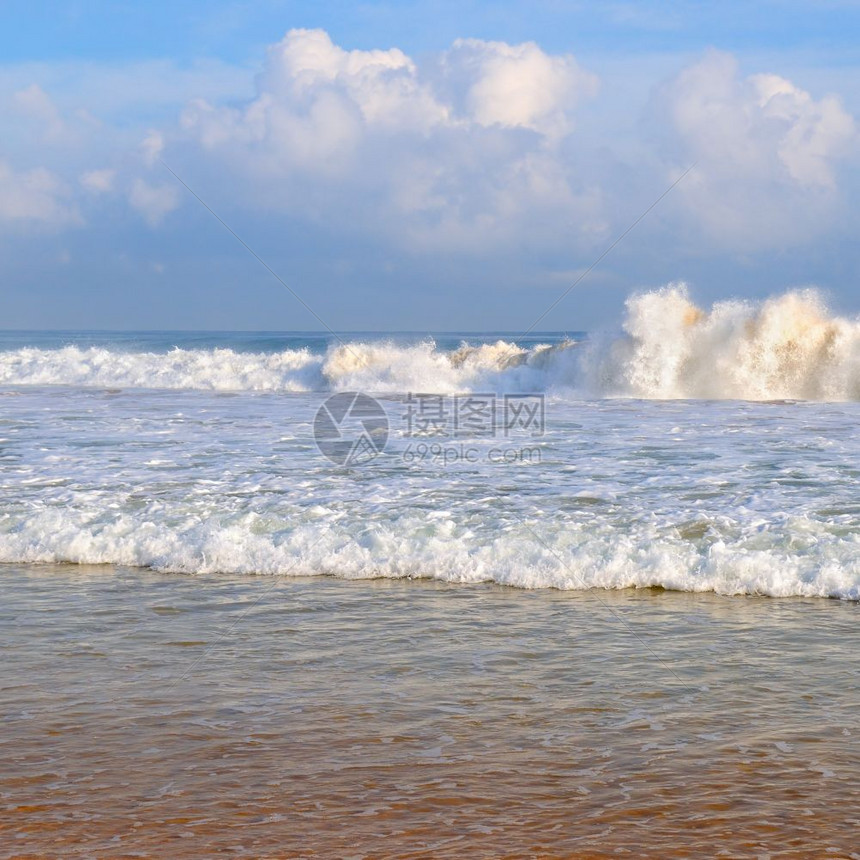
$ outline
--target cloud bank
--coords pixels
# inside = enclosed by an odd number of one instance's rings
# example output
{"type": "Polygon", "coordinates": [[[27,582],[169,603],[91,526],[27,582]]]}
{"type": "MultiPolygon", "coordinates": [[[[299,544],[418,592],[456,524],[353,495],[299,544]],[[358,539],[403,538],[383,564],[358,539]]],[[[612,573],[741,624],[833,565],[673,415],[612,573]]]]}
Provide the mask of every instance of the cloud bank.
{"type": "Polygon", "coordinates": [[[748,249],[817,237],[838,210],[839,196],[838,171],[851,160],[858,141],[856,123],[833,95],[818,100],[785,78],[772,74],[739,75],[737,59],[728,54],[712,51],[659,88],[652,105],[655,117],[663,124],[666,148],[685,161],[697,163],[696,172],[679,190],[689,210],[706,233],[728,247],[748,249]]]}
{"type": "MultiPolygon", "coordinates": [[[[651,229],[660,242],[682,242],[696,254],[748,254],[817,241],[856,205],[846,191],[856,179],[857,125],[836,94],[814,95],[796,83],[769,70],[742,71],[734,56],[712,50],[655,85],[622,140],[600,125],[607,106],[620,96],[571,53],[550,53],[538,44],[459,39],[444,51],[417,59],[396,48],[354,51],[335,44],[326,31],[296,29],[271,46],[246,95],[238,94],[237,75],[218,68],[212,79],[226,81],[221,91],[212,82],[191,98],[202,71],[185,72],[174,112],[119,122],[116,93],[108,100],[87,71],[87,92],[103,95],[77,106],[67,91],[60,102],[36,80],[20,87],[21,73],[0,75],[0,109],[12,119],[6,144],[0,144],[0,225],[8,229],[82,230],[122,211],[145,229],[164,230],[184,204],[196,206],[159,163],[163,159],[221,211],[260,213],[309,225],[338,241],[352,236],[401,255],[518,255],[546,271],[571,268],[571,261],[601,250],[691,163],[696,167],[666,202],[651,229]],[[98,100],[109,102],[110,109],[100,115],[98,100]],[[17,82],[4,94],[3,81],[17,82]]],[[[165,79],[163,64],[155,67],[157,82],[165,79]]]]}
{"type": "Polygon", "coordinates": [[[515,244],[545,249],[586,248],[606,241],[625,224],[618,213],[638,201],[621,174],[632,172],[640,177],[636,184],[655,194],[693,162],[697,166],[680,188],[674,211],[677,227],[696,241],[743,253],[817,238],[841,212],[840,172],[852,162],[858,139],[856,124],[834,94],[817,99],[785,77],[765,72],[742,76],[736,58],[714,50],[655,87],[643,120],[658,132],[640,164],[627,162],[596,129],[588,106],[601,97],[599,79],[569,54],[551,55],[532,42],[518,45],[472,39],[457,40],[447,51],[418,63],[400,50],[344,50],[322,30],[293,30],[269,49],[253,98],[238,106],[193,100],[166,138],[177,158],[209,162],[246,202],[348,228],[351,224],[413,250],[485,252],[515,244]]]}
{"type": "Polygon", "coordinates": [[[514,45],[463,39],[421,67],[400,50],[345,51],[320,30],[295,30],[270,49],[253,99],[242,106],[219,106],[200,99],[187,107],[172,142],[180,158],[196,148],[224,175],[238,177],[249,202],[342,225],[358,224],[415,249],[471,249],[477,252],[535,231],[529,227],[554,217],[580,220],[584,234],[604,231],[599,193],[560,152],[574,129],[573,113],[578,102],[594,97],[598,81],[570,56],[550,56],[533,43],[514,45]]]}

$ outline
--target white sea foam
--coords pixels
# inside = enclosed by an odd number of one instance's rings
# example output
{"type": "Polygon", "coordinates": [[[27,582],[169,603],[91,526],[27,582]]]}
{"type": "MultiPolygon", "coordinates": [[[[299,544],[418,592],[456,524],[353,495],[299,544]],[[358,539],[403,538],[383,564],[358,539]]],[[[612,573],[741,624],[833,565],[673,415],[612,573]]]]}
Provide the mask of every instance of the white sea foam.
{"type": "Polygon", "coordinates": [[[0,353],[0,385],[62,385],[79,387],[219,390],[252,390],[308,391],[323,388],[320,372],[323,357],[303,349],[273,353],[241,353],[228,348],[208,350],[174,348],[167,353],[121,351],[115,348],[66,346],[58,349],[21,348],[0,353]]]}
{"type": "Polygon", "coordinates": [[[736,301],[719,302],[707,310],[695,306],[683,284],[630,297],[621,336],[597,336],[587,345],[570,342],[525,348],[507,341],[442,350],[432,340],[410,345],[388,341],[359,341],[332,345],[323,353],[302,349],[268,353],[248,353],[222,348],[208,350],[176,348],[168,352],[127,352],[117,348],[68,346],[58,349],[24,348],[0,352],[0,385],[61,385],[82,387],[276,391],[294,392],[355,390],[390,392],[540,391],[594,397],[734,399],[755,400],[800,399],[828,401],[860,400],[860,322],[830,315],[820,295],[811,290],[792,291],[758,304],[736,301]]]}
{"type": "Polygon", "coordinates": [[[815,292],[789,293],[760,304],[720,303],[706,311],[693,305],[682,285],[631,298],[622,335],[526,348],[502,341],[443,350],[433,342],[358,341],[317,352],[307,349],[251,353],[227,348],[132,352],[113,347],[18,348],[0,352],[0,385],[5,386],[0,415],[0,561],[127,564],[184,573],[430,578],[455,582],[487,581],[524,588],[646,587],[781,596],[827,596],[860,600],[860,510],[856,493],[860,456],[859,323],[831,315],[815,292]],[[474,455],[461,460],[453,438],[454,461],[426,461],[405,454],[416,441],[404,433],[401,398],[381,397],[391,424],[385,453],[358,468],[337,468],[315,450],[314,418],[328,390],[380,391],[550,391],[544,435],[465,441],[474,455]],[[527,447],[541,456],[507,462],[487,457],[491,447],[527,447]]]}
{"type": "Polygon", "coordinates": [[[384,455],[354,469],[337,468],[314,449],[312,431],[320,394],[215,396],[141,391],[125,396],[90,389],[37,389],[4,398],[0,426],[0,561],[127,564],[175,572],[366,577],[422,577],[454,582],[488,581],[524,588],[659,587],[687,591],[860,598],[860,539],[856,465],[860,460],[860,404],[599,400],[549,402],[546,432],[542,437],[465,440],[476,456],[442,463],[403,455],[417,441],[400,434],[398,399],[384,399],[392,430],[384,455]],[[538,446],[540,458],[500,465],[484,456],[491,447],[538,446]]]}
{"type": "Polygon", "coordinates": [[[487,386],[539,390],[548,382],[547,370],[555,363],[564,365],[569,372],[575,365],[574,360],[559,358],[574,345],[573,341],[554,346],[540,345],[528,350],[504,341],[476,346],[464,345],[453,351],[440,351],[432,340],[407,347],[387,341],[346,343],[332,346],[322,355],[305,349],[268,353],[245,353],[226,348],[207,350],[176,348],[166,353],[124,352],[106,348],[66,346],[60,349],[23,348],[0,353],[0,385],[65,385],[77,387],[299,392],[360,389],[372,392],[459,392],[487,386]]]}
{"type": "Polygon", "coordinates": [[[814,290],[793,291],[758,304],[736,301],[717,302],[708,312],[693,304],[683,283],[629,298],[623,337],[604,342],[587,353],[582,380],[596,393],[657,399],[692,398],[762,400],[797,399],[832,401],[860,399],[860,321],[831,316],[821,296],[814,290]]]}
{"type": "Polygon", "coordinates": [[[0,561],[135,565],[167,572],[278,575],[335,575],[348,578],[412,577],[464,583],[488,581],[526,589],[545,588],[567,589],[653,587],[684,591],[711,591],[725,595],[814,596],[860,600],[860,543],[856,535],[834,535],[831,530],[803,518],[786,518],[784,530],[757,540],[754,528],[736,527],[736,535],[698,545],[680,530],[660,532],[656,527],[620,531],[605,523],[595,528],[568,522],[561,528],[535,522],[528,526],[514,523],[483,536],[464,526],[449,511],[431,519],[415,514],[396,517],[373,528],[356,518],[348,530],[329,511],[317,510],[315,519],[290,524],[271,514],[248,513],[234,518],[186,516],[184,521],[153,505],[147,513],[125,513],[105,519],[62,509],[43,510],[18,529],[0,535],[0,561]]]}

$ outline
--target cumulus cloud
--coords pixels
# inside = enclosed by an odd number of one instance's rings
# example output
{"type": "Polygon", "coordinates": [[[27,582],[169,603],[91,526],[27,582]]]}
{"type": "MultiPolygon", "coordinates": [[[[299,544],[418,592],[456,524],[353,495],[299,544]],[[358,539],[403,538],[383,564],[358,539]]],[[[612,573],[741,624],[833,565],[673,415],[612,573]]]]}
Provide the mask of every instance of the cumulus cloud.
{"type": "Polygon", "coordinates": [[[530,129],[543,134],[566,130],[566,119],[578,101],[596,94],[597,77],[583,70],[571,55],[551,56],[532,43],[517,45],[473,39],[459,40],[440,58],[446,86],[434,86],[434,81],[399,49],[347,51],[334,44],[323,30],[293,30],[268,51],[265,67],[258,80],[258,96],[242,109],[218,109],[203,100],[192,103],[184,118],[186,128],[197,128],[202,143],[211,148],[230,140],[250,143],[267,141],[304,159],[312,152],[320,162],[344,148],[354,147],[369,129],[425,134],[440,128],[466,129],[475,125],[530,129]]]}
{"type": "Polygon", "coordinates": [[[834,166],[838,159],[850,152],[852,145],[857,142],[857,131],[853,118],[844,110],[840,101],[835,96],[827,96],[818,101],[785,79],[774,75],[755,75],[749,79],[758,97],[758,103],[764,116],[770,121],[781,126],[782,131],[777,148],[778,159],[793,179],[805,186],[831,188],[835,187],[834,166]]]}
{"type": "Polygon", "coordinates": [[[41,125],[45,137],[50,140],[56,139],[62,136],[65,130],[65,124],[56,105],[47,93],[37,84],[33,83],[29,86],[14,93],[13,102],[20,113],[34,120],[41,125]]]}
{"type": "Polygon", "coordinates": [[[716,238],[738,245],[775,244],[795,239],[803,232],[823,226],[832,207],[837,189],[836,175],[841,162],[858,141],[855,122],[833,95],[818,99],[783,77],[771,74],[740,75],[735,57],[711,50],[702,60],[685,69],[658,91],[658,114],[686,162],[697,162],[696,171],[680,189],[697,217],[716,238]]]}
{"type": "Polygon", "coordinates": [[[345,220],[397,236],[414,248],[455,247],[480,251],[537,229],[561,210],[565,221],[578,216],[585,232],[604,229],[593,181],[583,182],[556,152],[561,138],[572,131],[571,114],[578,101],[595,93],[596,78],[582,69],[572,56],[550,56],[533,43],[518,45],[465,39],[421,66],[398,49],[348,51],[334,44],[323,30],[294,30],[270,48],[255,98],[244,105],[224,107],[197,100],[182,115],[184,139],[250,182],[244,187],[269,206],[336,223],[345,220]]]}
{"type": "Polygon", "coordinates": [[[94,193],[105,193],[113,190],[116,174],[114,169],[107,168],[85,171],[79,178],[80,184],[87,190],[94,193]]]}
{"type": "Polygon", "coordinates": [[[74,113],[70,93],[58,95],[20,77],[5,91],[16,118],[3,153],[19,169],[0,171],[0,219],[60,224],[76,222],[73,189],[90,219],[111,193],[156,227],[183,199],[157,161],[162,157],[215,207],[236,206],[308,222],[337,242],[357,233],[393,253],[526,254],[569,269],[573,255],[593,256],[662,191],[660,170],[673,177],[694,160],[698,164],[643,228],[688,238],[698,254],[753,251],[808,240],[830,227],[845,201],[843,175],[859,140],[855,121],[836,97],[813,95],[786,77],[770,73],[741,74],[732,55],[711,51],[658,87],[644,113],[660,131],[656,143],[598,127],[612,112],[612,91],[599,96],[609,104],[588,113],[587,101],[598,97],[598,79],[569,53],[552,53],[535,44],[459,39],[445,51],[415,59],[397,48],[349,50],[334,43],[324,30],[292,30],[269,48],[253,88],[229,76],[230,88],[207,86],[199,69],[183,85],[174,121],[140,118],[138,122],[85,123],[74,113]],[[184,99],[198,89],[203,98],[184,99]]]}
{"type": "Polygon", "coordinates": [[[0,160],[0,221],[33,223],[57,227],[61,226],[79,224],[81,220],[76,208],[69,200],[68,190],[62,181],[52,172],[42,167],[17,172],[4,162],[0,160]]]}
{"type": "Polygon", "coordinates": [[[559,135],[569,130],[570,113],[580,99],[596,95],[598,83],[596,76],[582,69],[572,55],[549,56],[533,42],[516,45],[472,39],[456,40],[444,59],[445,66],[454,77],[466,82],[465,104],[467,117],[480,125],[530,129],[547,135],[559,135]]]}
{"type": "Polygon", "coordinates": [[[159,225],[167,214],[177,208],[179,204],[179,193],[175,187],[165,184],[151,184],[142,179],[138,178],[133,181],[128,197],[129,202],[134,209],[141,214],[148,224],[154,227],[159,225]]]}
{"type": "Polygon", "coordinates": [[[332,42],[328,34],[321,30],[293,30],[270,49],[267,64],[260,82],[260,91],[276,96],[280,93],[285,97],[281,101],[292,101],[296,108],[310,107],[322,93],[338,93],[355,107],[362,120],[369,124],[415,129],[425,129],[447,119],[447,108],[438,102],[428,87],[420,81],[415,63],[399,49],[346,51],[332,42]]]}
{"type": "Polygon", "coordinates": [[[194,135],[206,150],[231,149],[262,164],[261,169],[272,174],[298,168],[332,174],[342,173],[369,131],[419,133],[447,120],[447,109],[435,99],[430,89],[419,81],[414,63],[401,50],[346,51],[333,44],[328,34],[320,30],[293,30],[269,49],[264,69],[258,80],[258,96],[241,108],[222,108],[201,100],[191,103],[182,118],[183,127],[194,135]]]}

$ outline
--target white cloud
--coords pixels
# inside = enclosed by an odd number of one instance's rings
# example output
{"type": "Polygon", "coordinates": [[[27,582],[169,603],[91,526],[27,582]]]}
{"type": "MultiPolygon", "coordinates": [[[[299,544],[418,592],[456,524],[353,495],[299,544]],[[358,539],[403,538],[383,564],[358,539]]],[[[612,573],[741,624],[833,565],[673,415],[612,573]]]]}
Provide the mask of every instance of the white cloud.
{"type": "Polygon", "coordinates": [[[38,84],[34,83],[13,94],[13,102],[20,113],[33,119],[41,125],[45,136],[49,140],[56,139],[62,136],[65,130],[65,125],[57,107],[45,91],[38,84]]]}
{"type": "Polygon", "coordinates": [[[73,192],[90,220],[114,191],[151,225],[158,225],[182,198],[156,161],[162,157],[219,211],[223,205],[296,218],[338,240],[359,234],[383,245],[386,253],[520,253],[564,269],[572,254],[592,256],[652,201],[662,168],[673,176],[694,160],[698,164],[644,227],[694,247],[695,253],[748,252],[804,242],[828,229],[845,203],[845,170],[858,141],[855,122],[835,96],[814,96],[786,77],[774,74],[742,75],[733,56],[712,51],[656,89],[649,113],[659,120],[662,136],[656,148],[626,118],[644,98],[644,84],[622,97],[618,80],[592,109],[583,104],[597,94],[598,79],[570,54],[552,54],[536,44],[461,39],[440,53],[413,58],[399,49],[346,50],[321,30],[292,30],[268,49],[260,74],[201,63],[183,71],[168,63],[97,67],[66,65],[68,76],[33,67],[0,70],[0,108],[12,115],[1,154],[18,169],[0,168],[0,219],[58,224],[79,222],[73,192]],[[154,86],[134,82],[131,69],[138,69],[154,86]],[[80,95],[66,79],[83,81],[80,95]],[[131,118],[121,121],[123,97],[131,118]]]}
{"type": "Polygon", "coordinates": [[[258,80],[258,96],[241,108],[220,108],[200,99],[190,103],[181,121],[206,149],[234,148],[238,156],[262,161],[261,172],[274,173],[299,168],[336,176],[349,166],[356,150],[371,130],[386,133],[426,131],[447,120],[447,109],[436,100],[428,87],[419,81],[415,64],[400,50],[346,51],[332,43],[328,34],[320,30],[293,30],[269,49],[264,69],[258,80]]]}
{"type": "Polygon", "coordinates": [[[841,162],[858,140],[854,121],[833,95],[817,100],[787,79],[770,73],[741,77],[735,57],[711,50],[702,60],[685,69],[658,92],[658,111],[686,162],[697,162],[696,171],[679,188],[696,217],[714,237],[735,246],[750,248],[760,244],[783,244],[826,225],[827,215],[834,211],[838,190],[836,176],[841,162]]]}
{"type": "Polygon", "coordinates": [[[94,193],[106,193],[113,190],[116,174],[115,169],[105,168],[103,169],[96,169],[84,172],[79,179],[81,185],[87,190],[94,193]]]}
{"type": "Polygon", "coordinates": [[[781,135],[777,150],[779,159],[793,179],[804,186],[834,188],[834,163],[849,152],[852,144],[857,142],[857,130],[853,119],[843,108],[839,100],[833,96],[828,96],[816,102],[808,93],[796,87],[783,78],[773,75],[757,75],[748,79],[758,98],[758,103],[765,119],[781,125],[781,135]]]}
{"type": "Polygon", "coordinates": [[[81,222],[80,216],[73,204],[69,202],[67,189],[62,181],[50,171],[41,167],[17,172],[4,162],[0,161],[0,221],[11,222],[27,222],[53,226],[75,225],[81,222]]]}
{"type": "Polygon", "coordinates": [[[582,218],[584,233],[600,228],[599,195],[593,194],[593,182],[576,182],[575,173],[554,150],[571,130],[570,115],[578,101],[594,92],[597,78],[581,69],[572,56],[551,56],[532,43],[518,45],[464,39],[439,58],[428,58],[422,67],[400,50],[345,51],[322,30],[293,30],[269,50],[256,97],[244,105],[223,108],[200,100],[189,105],[181,120],[186,142],[205,151],[207,159],[226,167],[219,175],[241,177],[241,191],[270,208],[299,212],[306,217],[395,236],[413,246],[470,248],[476,252],[545,229],[550,213],[582,218]]]}
{"type": "Polygon", "coordinates": [[[152,166],[160,157],[165,145],[163,134],[157,130],[150,130],[141,143],[140,148],[143,156],[144,162],[147,166],[152,166]]]}
{"type": "Polygon", "coordinates": [[[446,67],[456,76],[467,81],[466,104],[469,117],[480,125],[530,129],[544,134],[557,135],[569,131],[569,113],[579,100],[596,94],[598,83],[596,76],[582,69],[572,55],[549,56],[533,42],[511,45],[501,42],[488,42],[475,39],[456,40],[444,60],[446,67]]]}
{"type": "Polygon", "coordinates": [[[141,214],[150,226],[158,226],[167,214],[177,208],[179,204],[179,193],[175,187],[164,184],[151,184],[139,178],[132,183],[129,195],[129,201],[132,207],[141,214]]]}
{"type": "Polygon", "coordinates": [[[447,119],[447,109],[437,102],[428,87],[419,81],[417,67],[409,57],[398,49],[365,51],[357,50],[347,51],[333,44],[328,34],[321,30],[291,30],[279,44],[270,47],[266,68],[260,82],[262,92],[280,93],[298,108],[309,107],[320,94],[326,90],[339,92],[356,107],[362,119],[369,124],[390,125],[394,127],[424,128],[447,119]]]}

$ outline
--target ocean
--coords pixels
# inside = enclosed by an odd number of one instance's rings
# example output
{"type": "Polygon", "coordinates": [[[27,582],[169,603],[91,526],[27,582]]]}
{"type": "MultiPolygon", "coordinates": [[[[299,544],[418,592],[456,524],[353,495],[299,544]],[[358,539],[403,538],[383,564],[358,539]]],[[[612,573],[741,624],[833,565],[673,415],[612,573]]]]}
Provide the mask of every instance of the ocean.
{"type": "Polygon", "coordinates": [[[465,583],[488,581],[525,588],[655,587],[726,594],[860,598],[860,501],[860,324],[827,317],[810,294],[788,294],[759,309],[733,303],[704,316],[675,290],[640,297],[621,336],[590,339],[580,333],[418,335],[167,333],[10,333],[0,337],[2,500],[0,504],[0,561],[132,565],[165,572],[425,578],[465,583]],[[349,407],[323,428],[321,407],[361,392],[381,422],[365,435],[363,417],[349,407]],[[330,458],[341,437],[344,445],[362,440],[367,457],[346,449],[330,458]]]}
{"type": "Polygon", "coordinates": [[[857,608],[860,597],[860,322],[832,315],[814,291],[791,292],[759,304],[725,302],[701,311],[678,286],[632,298],[619,331],[502,333],[0,332],[0,558],[5,600],[2,614],[3,800],[9,841],[0,856],[132,856],[174,839],[171,856],[559,856],[604,856],[648,850],[679,857],[714,847],[712,856],[809,856],[809,848],[849,857],[859,799],[857,608]]]}

